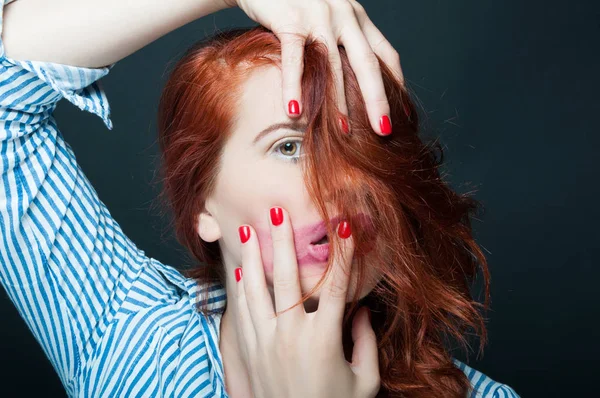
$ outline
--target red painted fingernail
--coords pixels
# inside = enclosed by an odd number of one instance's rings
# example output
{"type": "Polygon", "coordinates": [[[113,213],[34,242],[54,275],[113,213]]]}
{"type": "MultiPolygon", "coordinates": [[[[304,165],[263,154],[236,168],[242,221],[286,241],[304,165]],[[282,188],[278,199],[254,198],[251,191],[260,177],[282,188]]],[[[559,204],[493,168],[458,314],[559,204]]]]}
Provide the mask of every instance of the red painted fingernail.
{"type": "Polygon", "coordinates": [[[240,226],[239,229],[239,235],[241,243],[245,243],[249,240],[250,236],[250,228],[247,226],[240,226]]]}
{"type": "Polygon", "coordinates": [[[383,115],[380,119],[380,126],[382,134],[387,135],[391,134],[392,130],[392,128],[390,120],[388,116],[387,115],[383,115]]]}
{"type": "Polygon", "coordinates": [[[299,113],[299,106],[298,101],[294,100],[290,100],[292,101],[289,101],[288,108],[289,113],[292,114],[298,115],[299,113]]]}
{"type": "Polygon", "coordinates": [[[343,132],[347,134],[349,131],[348,125],[345,118],[344,117],[340,117],[340,124],[343,131],[343,132]]]}
{"type": "Polygon", "coordinates": [[[349,224],[347,221],[344,221],[339,225],[338,230],[338,234],[341,238],[345,239],[349,237],[351,234],[351,229],[349,224]]]}
{"type": "Polygon", "coordinates": [[[283,212],[281,208],[279,207],[274,207],[270,209],[270,212],[271,222],[276,226],[280,225],[283,221],[283,212]]]}
{"type": "Polygon", "coordinates": [[[242,276],[242,269],[243,268],[239,267],[235,269],[235,274],[236,282],[239,282],[241,280],[242,276]]]}

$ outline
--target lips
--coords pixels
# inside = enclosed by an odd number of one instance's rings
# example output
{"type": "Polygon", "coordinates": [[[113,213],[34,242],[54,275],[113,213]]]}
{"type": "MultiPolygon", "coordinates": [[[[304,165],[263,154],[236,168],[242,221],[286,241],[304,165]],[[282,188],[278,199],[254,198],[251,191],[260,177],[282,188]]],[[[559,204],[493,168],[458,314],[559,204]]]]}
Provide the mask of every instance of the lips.
{"type": "Polygon", "coordinates": [[[330,249],[330,243],[316,245],[310,244],[307,250],[309,254],[315,261],[320,262],[326,262],[328,258],[330,249]]]}
{"type": "Polygon", "coordinates": [[[326,234],[323,236],[318,240],[310,243],[312,245],[319,245],[323,244],[328,243],[329,239],[327,234],[326,234]]]}
{"type": "MultiPolygon", "coordinates": [[[[326,225],[324,221],[316,224],[310,234],[310,246],[316,245],[318,242],[325,243],[321,241],[324,239],[328,239],[327,234],[327,230],[326,225]]],[[[340,222],[341,219],[338,215],[330,220],[331,224],[336,225],[340,222]]]]}
{"type": "MultiPolygon", "coordinates": [[[[309,255],[314,261],[321,262],[326,262],[329,256],[330,246],[325,222],[321,222],[316,225],[311,232],[307,251],[309,255]]],[[[360,212],[356,219],[360,223],[361,227],[366,228],[370,227],[370,217],[360,212]]],[[[337,225],[341,220],[341,216],[336,216],[330,220],[332,225],[337,225]]]]}

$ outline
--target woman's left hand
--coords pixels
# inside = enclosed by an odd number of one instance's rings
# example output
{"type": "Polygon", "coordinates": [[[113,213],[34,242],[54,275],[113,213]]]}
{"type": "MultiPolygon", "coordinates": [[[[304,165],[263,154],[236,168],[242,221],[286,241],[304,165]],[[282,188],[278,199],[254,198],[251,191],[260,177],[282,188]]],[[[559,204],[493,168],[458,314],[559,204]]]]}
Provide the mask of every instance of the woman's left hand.
{"type": "Polygon", "coordinates": [[[301,81],[303,69],[304,49],[305,42],[308,37],[313,37],[324,42],[329,50],[329,57],[335,76],[339,110],[345,115],[349,115],[345,97],[341,61],[337,44],[343,45],[364,97],[372,128],[379,135],[391,134],[390,108],[385,92],[377,55],[390,67],[403,84],[404,80],[398,53],[370,20],[361,4],[354,0],[221,0],[230,6],[236,5],[241,9],[253,20],[272,31],[279,39],[282,45],[283,93],[284,106],[289,117],[297,117],[302,114],[301,93],[301,81]],[[297,113],[290,112],[290,100],[298,100],[299,108],[297,113]]]}

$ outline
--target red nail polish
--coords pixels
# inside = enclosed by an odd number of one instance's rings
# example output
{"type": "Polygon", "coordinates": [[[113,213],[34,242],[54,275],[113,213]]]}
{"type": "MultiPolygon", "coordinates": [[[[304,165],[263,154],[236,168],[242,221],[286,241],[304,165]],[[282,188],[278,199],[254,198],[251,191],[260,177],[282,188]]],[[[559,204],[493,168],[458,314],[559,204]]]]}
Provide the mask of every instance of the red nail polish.
{"type": "Polygon", "coordinates": [[[348,125],[344,117],[340,117],[340,124],[342,129],[344,133],[348,134],[349,130],[348,125]]]}
{"type": "Polygon", "coordinates": [[[392,130],[392,128],[390,120],[388,116],[387,115],[383,115],[380,119],[380,125],[382,134],[387,135],[391,134],[392,130]]]}
{"type": "Polygon", "coordinates": [[[276,226],[280,225],[283,221],[283,212],[281,208],[279,207],[274,207],[270,209],[270,215],[272,224],[276,226]]]}
{"type": "Polygon", "coordinates": [[[235,269],[235,274],[236,282],[239,282],[241,280],[242,276],[242,269],[243,268],[239,267],[235,269]]]}
{"type": "Polygon", "coordinates": [[[239,235],[241,243],[245,243],[249,240],[250,236],[250,228],[247,226],[240,226],[239,229],[239,235]]]}
{"type": "Polygon", "coordinates": [[[292,101],[289,101],[288,108],[289,113],[292,114],[298,115],[299,113],[299,106],[298,101],[294,100],[290,100],[292,101]]]}
{"type": "Polygon", "coordinates": [[[339,236],[344,239],[348,238],[351,234],[351,229],[349,223],[346,221],[344,221],[339,225],[338,230],[338,236],[339,236]]]}

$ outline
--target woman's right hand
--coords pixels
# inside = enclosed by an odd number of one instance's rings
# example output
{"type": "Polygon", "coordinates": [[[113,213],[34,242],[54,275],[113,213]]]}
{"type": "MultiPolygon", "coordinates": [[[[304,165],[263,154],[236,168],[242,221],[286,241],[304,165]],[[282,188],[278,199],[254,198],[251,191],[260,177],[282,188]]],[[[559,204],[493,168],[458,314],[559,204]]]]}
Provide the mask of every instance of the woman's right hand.
{"type": "MultiPolygon", "coordinates": [[[[342,322],[344,314],[354,247],[348,224],[341,222],[338,231],[342,245],[343,258],[335,257],[333,268],[322,288],[317,312],[306,313],[303,305],[299,305],[277,316],[273,307],[272,299],[267,289],[260,249],[255,230],[249,225],[240,226],[240,238],[242,242],[242,260],[243,276],[237,284],[237,299],[240,326],[238,338],[245,343],[243,355],[248,369],[254,397],[261,398],[306,398],[352,398],[375,397],[380,388],[380,379],[376,338],[369,319],[368,308],[361,308],[354,317],[352,327],[353,351],[351,364],[345,359],[342,341],[342,322]]],[[[270,229],[273,243],[273,285],[277,313],[286,310],[302,299],[292,228],[287,212],[279,207],[271,211],[270,229]]]]}

